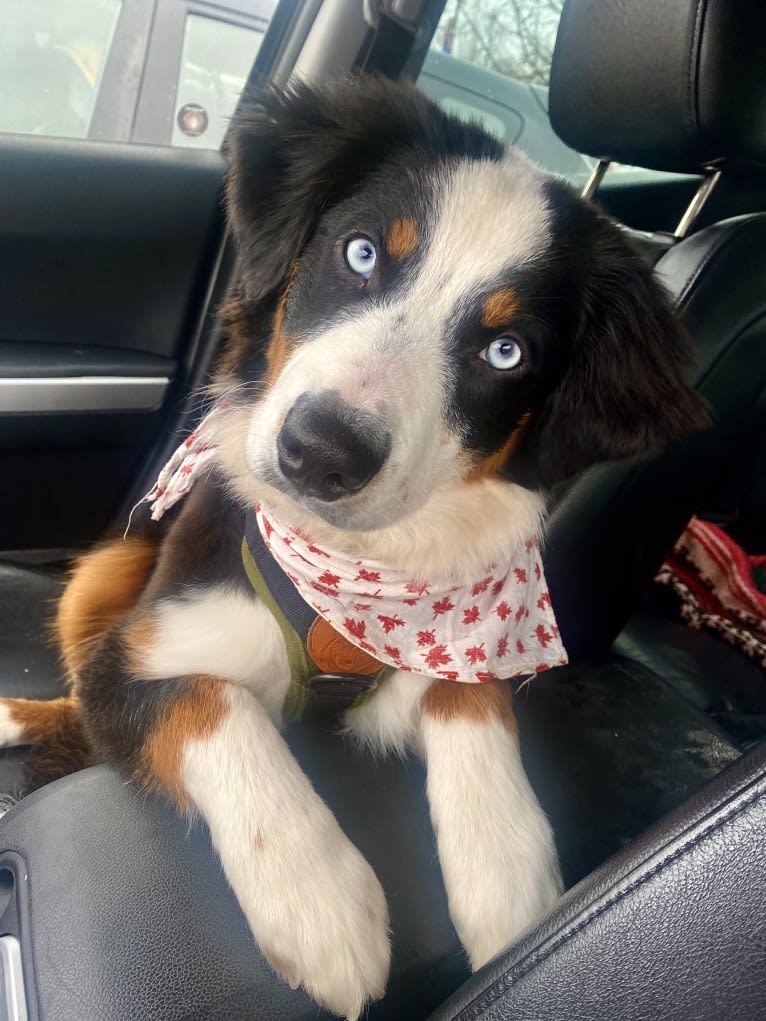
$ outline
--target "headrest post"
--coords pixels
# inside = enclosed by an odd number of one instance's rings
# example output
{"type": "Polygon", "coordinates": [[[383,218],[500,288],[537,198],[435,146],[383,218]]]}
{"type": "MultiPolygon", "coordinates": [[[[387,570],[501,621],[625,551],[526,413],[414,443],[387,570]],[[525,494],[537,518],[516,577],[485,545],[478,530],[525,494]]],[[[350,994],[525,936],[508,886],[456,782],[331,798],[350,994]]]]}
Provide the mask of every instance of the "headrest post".
{"type": "Polygon", "coordinates": [[[721,168],[705,167],[707,174],[682,217],[674,233],[675,238],[680,239],[685,237],[699,216],[706,202],[721,176],[721,168]]]}
{"type": "Polygon", "coordinates": [[[581,194],[583,199],[591,199],[595,194],[609,166],[611,161],[605,158],[601,158],[593,170],[581,194]]]}

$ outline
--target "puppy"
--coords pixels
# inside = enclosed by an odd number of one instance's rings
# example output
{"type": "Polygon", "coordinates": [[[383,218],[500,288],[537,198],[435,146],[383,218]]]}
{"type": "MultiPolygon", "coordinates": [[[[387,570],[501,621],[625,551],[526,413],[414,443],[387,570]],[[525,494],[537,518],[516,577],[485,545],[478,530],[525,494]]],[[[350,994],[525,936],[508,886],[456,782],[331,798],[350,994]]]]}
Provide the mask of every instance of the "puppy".
{"type": "Polygon", "coordinates": [[[555,901],[562,888],[551,829],[524,775],[508,679],[565,662],[537,547],[549,488],[601,460],[649,455],[706,420],[702,403],[681,381],[686,344],[660,289],[614,225],[574,192],[483,131],[447,116],[410,86],[360,78],[317,92],[305,86],[262,93],[238,119],[229,146],[228,215],[241,260],[241,286],[224,311],[227,340],[214,378],[214,411],[182,448],[153,494],[155,516],[169,514],[145,534],[102,546],[80,561],[58,607],[58,636],[72,691],[50,704],[3,699],[0,710],[2,744],[39,744],[49,770],[63,772],[87,761],[111,761],[208,824],[220,861],[259,946],[276,971],[336,1013],[352,1020],[385,989],[389,965],[388,913],[380,883],[296,764],[278,731],[285,715],[297,716],[312,674],[343,673],[367,695],[345,713],[345,730],[376,750],[419,753],[427,762],[429,804],[454,925],[474,969],[485,963],[555,901]]]}

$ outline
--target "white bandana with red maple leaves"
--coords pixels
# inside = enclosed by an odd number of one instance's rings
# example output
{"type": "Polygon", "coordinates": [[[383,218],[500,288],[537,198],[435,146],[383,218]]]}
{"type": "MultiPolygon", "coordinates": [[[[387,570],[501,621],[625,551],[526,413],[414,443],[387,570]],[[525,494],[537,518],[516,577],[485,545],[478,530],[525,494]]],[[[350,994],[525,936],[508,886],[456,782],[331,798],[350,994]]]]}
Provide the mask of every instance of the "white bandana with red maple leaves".
{"type": "Polygon", "coordinates": [[[304,532],[281,523],[269,508],[258,503],[255,514],[265,544],[305,600],[344,637],[380,661],[396,668],[469,683],[533,674],[567,662],[546,587],[537,544],[531,541],[522,546],[507,563],[487,565],[485,574],[469,583],[453,586],[410,578],[377,562],[364,561],[323,548],[304,532]]]}
{"type": "MultiPolygon", "coordinates": [[[[270,509],[256,505],[256,518],[265,544],[305,600],[342,635],[375,658],[398,669],[470,683],[530,675],[567,663],[545,581],[538,546],[531,540],[511,552],[503,563],[488,565],[482,576],[455,587],[414,578],[375,562],[365,562],[318,546],[308,534],[280,522],[270,509]]],[[[217,411],[210,412],[175,452],[142,502],[150,502],[152,519],[157,520],[188,492],[201,471],[212,466],[215,456],[217,411]]]]}

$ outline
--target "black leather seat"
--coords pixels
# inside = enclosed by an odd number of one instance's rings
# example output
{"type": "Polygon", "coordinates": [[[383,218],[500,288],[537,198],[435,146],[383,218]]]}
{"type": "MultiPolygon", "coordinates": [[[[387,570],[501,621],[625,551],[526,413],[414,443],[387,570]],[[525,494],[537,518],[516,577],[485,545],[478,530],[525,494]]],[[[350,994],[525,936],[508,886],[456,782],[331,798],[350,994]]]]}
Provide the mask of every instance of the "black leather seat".
{"type": "MultiPolygon", "coordinates": [[[[321,727],[301,726],[288,735],[297,756],[381,878],[389,899],[394,933],[394,962],[388,995],[370,1010],[370,1019],[460,1019],[567,1018],[758,1017],[766,991],[766,970],[754,962],[766,912],[763,828],[766,820],[766,752],[762,745],[741,759],[742,744],[689,695],[641,628],[613,646],[664,553],[695,509],[741,482],[738,457],[764,424],[766,217],[752,216],[717,225],[672,246],[657,265],[699,341],[695,380],[716,409],[716,425],[646,467],[614,465],[590,473],[563,495],[552,522],[546,560],[559,618],[576,664],[539,677],[517,701],[525,758],[531,779],[555,825],[567,885],[577,884],[537,929],[468,982],[464,959],[450,926],[424,799],[422,770],[416,762],[375,762],[355,753],[321,727]]],[[[139,794],[110,769],[98,766],[29,796],[0,822],[0,875],[6,895],[0,927],[20,935],[30,995],[43,1019],[315,1019],[314,1005],[276,980],[252,942],[202,830],[177,819],[161,801],[139,794]]],[[[750,116],[764,124],[766,81],[760,81],[763,17],[752,4],[666,0],[621,5],[611,0],[568,0],[557,45],[551,95],[553,122],[567,142],[594,154],[665,169],[698,171],[702,165],[766,161],[766,133],[751,128],[750,116]]],[[[9,628],[0,647],[0,672],[18,685],[25,664],[29,694],[57,688],[55,664],[39,651],[41,604],[57,583],[55,575],[9,568],[0,581],[9,628]]],[[[736,670],[736,654],[731,654],[719,671],[736,670]]]]}

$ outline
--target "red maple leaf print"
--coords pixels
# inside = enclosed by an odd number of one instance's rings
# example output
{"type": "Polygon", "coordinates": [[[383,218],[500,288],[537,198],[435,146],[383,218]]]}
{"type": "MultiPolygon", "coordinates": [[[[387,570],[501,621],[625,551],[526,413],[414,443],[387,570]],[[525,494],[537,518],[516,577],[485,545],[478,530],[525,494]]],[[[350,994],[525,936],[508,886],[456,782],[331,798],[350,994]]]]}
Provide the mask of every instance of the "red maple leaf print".
{"type": "Polygon", "coordinates": [[[508,653],[509,647],[509,643],[508,634],[504,635],[498,640],[497,645],[496,654],[497,658],[503,658],[508,653]]]}
{"type": "Polygon", "coordinates": [[[470,664],[474,665],[478,663],[486,662],[486,654],[484,648],[484,642],[479,645],[465,649],[465,654],[470,664]]]}
{"type": "Polygon", "coordinates": [[[517,567],[513,569],[516,580],[520,583],[527,583],[527,575],[525,569],[517,567]]]}
{"type": "Polygon", "coordinates": [[[550,669],[550,666],[547,664],[540,664],[535,668],[535,672],[539,674],[546,671],[550,669]]]}
{"type": "Polygon", "coordinates": [[[539,563],[535,563],[534,567],[534,571],[536,579],[539,581],[541,577],[541,567],[539,563]]]}
{"type": "Polygon", "coordinates": [[[328,570],[326,570],[319,576],[318,581],[323,584],[329,586],[336,588],[340,581],[340,576],[334,574],[328,570]]]}
{"type": "Polygon", "coordinates": [[[480,620],[480,614],[479,607],[475,605],[463,611],[463,623],[467,625],[473,624],[480,620]]]}
{"type": "Polygon", "coordinates": [[[418,605],[419,599],[417,598],[403,598],[403,603],[409,606],[414,606],[418,605]]]}
{"type": "Polygon", "coordinates": [[[354,603],[353,608],[358,612],[364,612],[370,610],[371,607],[370,604],[358,603],[354,603]]]}
{"type": "Polygon", "coordinates": [[[374,646],[364,640],[360,640],[359,646],[366,651],[371,654],[375,654],[376,650],[374,646]]]}
{"type": "Polygon", "coordinates": [[[399,660],[401,656],[400,650],[396,647],[388,645],[384,645],[384,652],[390,657],[396,660],[399,660]]]}
{"type": "Polygon", "coordinates": [[[518,609],[515,615],[515,621],[517,624],[526,616],[528,616],[528,612],[522,604],[518,609]]]}
{"type": "Polygon", "coordinates": [[[537,543],[533,540],[527,540],[525,544],[525,548],[527,552],[529,552],[536,547],[537,543]]]}
{"type": "Polygon", "coordinates": [[[289,535],[286,535],[282,537],[282,542],[289,547],[292,544],[293,540],[289,535]]]}
{"type": "Polygon", "coordinates": [[[535,634],[540,644],[546,649],[553,637],[545,628],[543,624],[539,624],[535,630],[535,634]]]}
{"type": "Polygon", "coordinates": [[[431,646],[435,644],[435,630],[424,630],[417,633],[417,642],[419,646],[431,646]]]}
{"type": "Polygon", "coordinates": [[[317,555],[329,558],[329,554],[327,552],[312,544],[308,545],[308,551],[317,555]]]}
{"type": "Polygon", "coordinates": [[[493,597],[497,597],[503,589],[504,585],[503,580],[499,580],[493,584],[491,592],[493,597]]]}
{"type": "Polygon", "coordinates": [[[475,597],[480,594],[485,592],[493,580],[492,576],[489,576],[474,584],[471,590],[471,595],[475,597]]]}
{"type": "Polygon", "coordinates": [[[432,669],[449,664],[452,660],[452,655],[448,652],[445,644],[440,644],[432,647],[428,652],[423,654],[428,668],[432,669]]]}
{"type": "Polygon", "coordinates": [[[405,625],[405,621],[401,619],[395,614],[391,616],[381,614],[377,614],[377,619],[379,620],[384,631],[387,635],[397,627],[401,627],[405,625]]]}
{"type": "Polygon", "coordinates": [[[356,580],[361,580],[373,582],[381,582],[380,572],[376,571],[369,571],[361,567],[355,579],[356,580]]]}
{"type": "Polygon", "coordinates": [[[438,600],[433,603],[432,606],[434,612],[433,619],[435,620],[437,616],[441,615],[455,608],[454,605],[449,596],[445,596],[442,600],[438,600]]]}
{"type": "Polygon", "coordinates": [[[458,671],[436,671],[437,675],[448,680],[453,681],[457,681],[459,675],[458,671]]]}
{"type": "Polygon", "coordinates": [[[267,541],[270,540],[271,536],[273,532],[273,527],[267,519],[263,517],[264,534],[267,541]]]}
{"type": "Polygon", "coordinates": [[[180,474],[186,476],[192,474],[194,467],[195,462],[190,463],[192,464],[187,464],[182,466],[180,474]]]}
{"type": "Polygon", "coordinates": [[[347,631],[359,639],[364,639],[366,634],[366,624],[364,620],[357,620],[348,616],[343,623],[347,631]]]}
{"type": "Polygon", "coordinates": [[[326,596],[338,598],[338,594],[336,590],[325,585],[322,585],[317,582],[311,582],[310,585],[315,590],[326,596]]]}
{"type": "Polygon", "coordinates": [[[479,671],[475,673],[477,678],[480,683],[487,683],[496,679],[496,674],[490,671],[479,671]]]}
{"type": "Polygon", "coordinates": [[[544,592],[537,601],[537,605],[540,610],[544,610],[546,605],[551,605],[551,599],[549,593],[544,592]]]}
{"type": "Polygon", "coordinates": [[[511,606],[504,600],[495,608],[495,612],[504,623],[511,613],[511,606]]]}
{"type": "Polygon", "coordinates": [[[526,655],[526,650],[524,645],[520,639],[517,639],[516,644],[516,650],[519,655],[526,655]]]}
{"type": "Polygon", "coordinates": [[[422,583],[413,581],[409,581],[405,587],[407,592],[420,596],[430,594],[428,583],[422,583]]]}
{"type": "Polygon", "coordinates": [[[361,597],[369,599],[382,599],[383,597],[380,588],[374,592],[362,592],[358,593],[361,597]]]}

